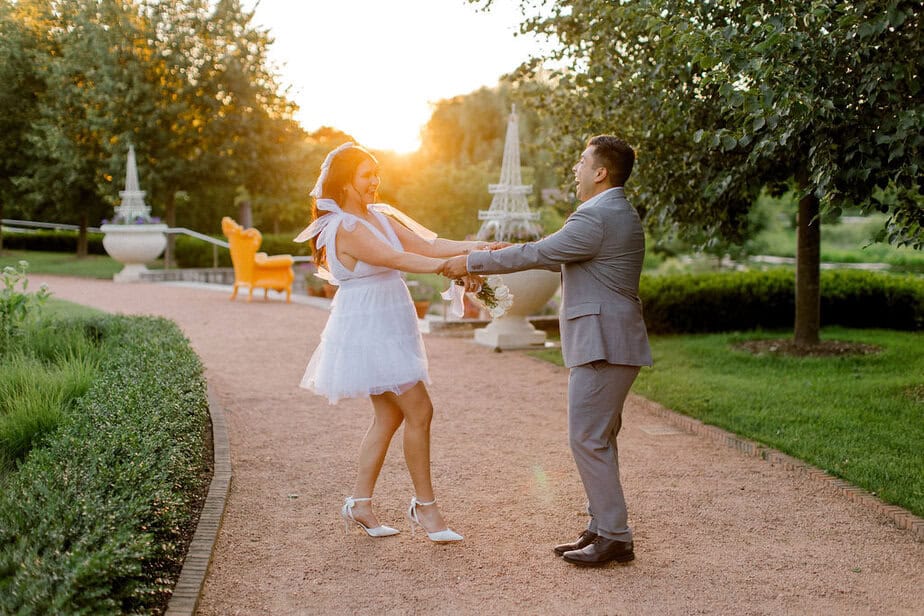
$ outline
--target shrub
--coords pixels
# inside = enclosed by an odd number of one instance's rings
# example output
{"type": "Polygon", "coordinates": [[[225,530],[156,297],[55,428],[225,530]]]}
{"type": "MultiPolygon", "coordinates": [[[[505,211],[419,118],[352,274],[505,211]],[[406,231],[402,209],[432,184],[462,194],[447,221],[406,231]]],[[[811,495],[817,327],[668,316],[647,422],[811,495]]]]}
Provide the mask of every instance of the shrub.
{"type": "MultiPolygon", "coordinates": [[[[76,253],[78,236],[78,231],[54,230],[41,230],[21,233],[14,233],[4,232],[3,237],[3,245],[6,250],[27,250],[49,252],[76,253]]],[[[106,251],[102,245],[103,233],[87,232],[87,249],[89,254],[105,255],[106,251]]]]}
{"type": "MultiPolygon", "coordinates": [[[[175,244],[175,258],[179,267],[194,268],[209,268],[214,266],[214,245],[205,241],[188,236],[178,235],[175,244]]],[[[268,234],[263,236],[260,251],[272,255],[284,254],[306,256],[310,254],[310,248],[308,243],[293,243],[293,234],[284,234],[274,235],[268,234]]],[[[227,248],[217,247],[218,267],[231,267],[230,253],[227,248]]],[[[223,237],[215,239],[227,240],[223,237]]]]}
{"type": "Polygon", "coordinates": [[[182,268],[210,268],[214,266],[214,255],[217,249],[218,267],[231,267],[231,263],[229,249],[222,247],[216,247],[212,244],[196,238],[184,235],[177,235],[175,239],[174,255],[177,265],[182,268]]]}
{"type": "MultiPolygon", "coordinates": [[[[791,328],[794,324],[795,288],[794,274],[791,270],[778,269],[765,271],[654,276],[643,276],[640,290],[647,327],[650,333],[696,333],[749,330],[758,328],[773,329],[791,328]]],[[[821,325],[840,325],[858,328],[887,328],[901,330],[918,330],[924,325],[924,281],[912,275],[900,275],[851,270],[837,270],[821,272],[821,325]]]]}
{"type": "Polygon", "coordinates": [[[47,289],[43,286],[36,294],[27,294],[28,282],[26,275],[28,262],[20,261],[17,268],[6,266],[0,272],[0,355],[6,352],[12,345],[14,341],[22,336],[24,326],[33,319],[48,295],[47,289]]]}
{"type": "Polygon", "coordinates": [[[85,330],[99,335],[102,354],[96,379],[40,447],[33,449],[14,473],[6,477],[0,490],[0,613],[108,614],[149,612],[163,604],[178,575],[189,530],[205,484],[209,464],[204,440],[208,421],[206,393],[201,364],[176,326],[163,318],[106,317],[85,330]]]}

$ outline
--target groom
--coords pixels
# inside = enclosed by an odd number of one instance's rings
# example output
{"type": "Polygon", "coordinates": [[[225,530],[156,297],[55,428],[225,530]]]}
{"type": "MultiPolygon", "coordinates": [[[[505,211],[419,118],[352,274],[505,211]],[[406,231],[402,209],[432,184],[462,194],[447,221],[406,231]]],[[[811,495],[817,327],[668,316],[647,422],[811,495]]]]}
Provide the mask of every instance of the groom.
{"type": "Polygon", "coordinates": [[[638,289],[645,249],[645,237],[638,214],[625,197],[623,186],[632,171],[635,155],[630,145],[614,136],[602,135],[591,138],[574,168],[577,196],[581,203],[559,231],[539,241],[517,245],[494,251],[477,251],[448,260],[442,273],[453,279],[466,274],[499,274],[535,268],[560,269],[562,276],[562,300],[560,324],[563,360],[570,371],[568,391],[568,422],[570,446],[587,495],[590,524],[575,542],[554,547],[554,552],[572,564],[587,566],[602,565],[611,561],[626,562],[634,559],[632,533],[627,523],[627,511],[619,474],[617,443],[623,404],[641,366],[650,366],[652,362],[638,289]]]}

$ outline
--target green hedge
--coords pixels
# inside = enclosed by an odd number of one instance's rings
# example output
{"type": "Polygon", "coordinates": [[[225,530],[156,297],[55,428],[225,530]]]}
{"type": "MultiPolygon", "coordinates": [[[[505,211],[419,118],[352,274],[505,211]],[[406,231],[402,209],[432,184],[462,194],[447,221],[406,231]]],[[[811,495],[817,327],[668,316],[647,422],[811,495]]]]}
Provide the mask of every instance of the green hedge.
{"type": "MultiPolygon", "coordinates": [[[[11,250],[28,250],[49,252],[76,253],[78,235],[77,231],[65,231],[42,230],[33,232],[17,233],[3,232],[3,248],[11,250]]],[[[106,255],[102,243],[103,233],[87,233],[88,254],[106,255]]]]}
{"type": "Polygon", "coordinates": [[[206,444],[208,409],[202,365],[177,327],[167,320],[146,317],[108,317],[89,321],[87,326],[99,336],[104,351],[99,376],[48,440],[30,453],[20,467],[0,484],[0,614],[111,614],[149,612],[163,608],[178,574],[208,476],[210,463],[206,444]]]}
{"type": "MultiPolygon", "coordinates": [[[[213,244],[188,236],[180,235],[176,237],[175,248],[175,255],[178,266],[188,268],[207,268],[213,266],[213,244]]],[[[293,234],[282,234],[274,235],[268,234],[263,236],[260,251],[272,255],[285,254],[294,255],[310,255],[310,247],[308,243],[296,243],[292,242],[293,234]]],[[[231,267],[229,250],[225,248],[218,248],[218,267],[231,267]]],[[[224,236],[215,238],[228,241],[224,236]]]]}
{"type": "MultiPolygon", "coordinates": [[[[213,267],[213,249],[214,245],[202,240],[179,234],[175,239],[174,257],[179,268],[208,268],[213,267]]],[[[231,267],[230,254],[228,248],[217,247],[218,267],[231,267]]],[[[215,238],[225,240],[225,238],[215,238]]]]}
{"type": "MultiPolygon", "coordinates": [[[[790,270],[774,270],[726,273],[643,276],[640,287],[647,327],[650,333],[696,333],[766,329],[793,328],[795,305],[795,274],[790,270]]],[[[916,276],[852,270],[821,271],[821,325],[839,325],[857,328],[885,328],[899,330],[917,330],[924,326],[924,279],[916,276]]]]}
{"type": "MultiPolygon", "coordinates": [[[[76,253],[77,245],[77,231],[50,231],[43,230],[29,233],[15,233],[3,232],[3,245],[5,249],[68,253],[76,253]]],[[[179,267],[194,268],[208,268],[213,266],[213,244],[185,235],[177,235],[175,241],[175,258],[179,267]]],[[[260,250],[269,254],[310,255],[310,247],[308,243],[297,244],[292,241],[294,234],[264,234],[260,250]]],[[[102,244],[103,233],[88,233],[88,253],[103,255],[107,254],[102,244]]],[[[218,247],[218,267],[231,267],[230,256],[228,249],[218,247]]],[[[223,241],[228,241],[224,236],[214,236],[223,241]]]]}

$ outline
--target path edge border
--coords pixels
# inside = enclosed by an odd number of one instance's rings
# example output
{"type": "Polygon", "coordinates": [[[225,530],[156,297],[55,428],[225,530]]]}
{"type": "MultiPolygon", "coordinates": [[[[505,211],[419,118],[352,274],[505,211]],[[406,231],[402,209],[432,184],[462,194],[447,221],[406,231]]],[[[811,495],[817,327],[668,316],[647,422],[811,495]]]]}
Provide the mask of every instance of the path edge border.
{"type": "Polygon", "coordinates": [[[232,478],[229,440],[225,412],[219,404],[211,386],[207,385],[207,395],[213,443],[213,473],[207,496],[200,514],[198,522],[179,576],[165,612],[165,616],[193,616],[197,610],[203,585],[210,565],[213,551],[222,523],[232,478]]]}
{"type": "Polygon", "coordinates": [[[744,438],[715,426],[706,424],[699,420],[679,413],[663,406],[647,398],[643,398],[655,414],[669,421],[677,427],[689,432],[734,449],[747,456],[759,458],[770,463],[779,465],[786,469],[804,473],[814,480],[834,489],[849,500],[866,508],[892,521],[898,529],[910,531],[917,541],[924,542],[924,519],[901,507],[884,502],[874,495],[803,461],[762,444],[744,438]]]}

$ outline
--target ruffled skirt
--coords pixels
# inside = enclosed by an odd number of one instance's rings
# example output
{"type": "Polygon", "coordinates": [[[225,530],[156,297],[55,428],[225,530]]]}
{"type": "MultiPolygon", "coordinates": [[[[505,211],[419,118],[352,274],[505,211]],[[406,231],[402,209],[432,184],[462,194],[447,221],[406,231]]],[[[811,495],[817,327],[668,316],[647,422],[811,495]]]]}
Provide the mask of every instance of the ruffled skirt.
{"type": "Polygon", "coordinates": [[[332,303],[330,316],[300,384],[304,388],[326,397],[332,405],[342,398],[363,397],[387,392],[402,393],[419,381],[429,383],[427,357],[411,296],[404,281],[396,271],[385,274],[343,281],[332,303]]]}

